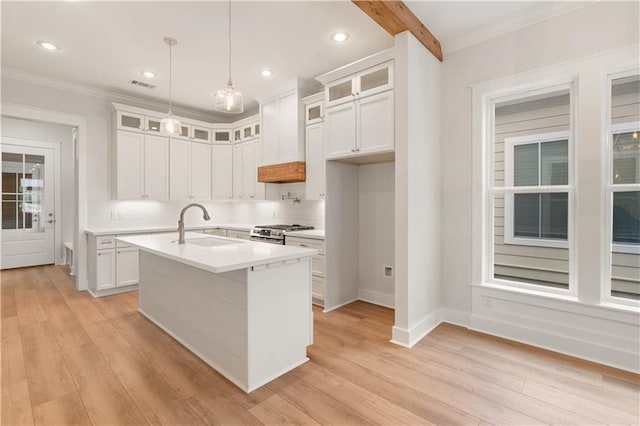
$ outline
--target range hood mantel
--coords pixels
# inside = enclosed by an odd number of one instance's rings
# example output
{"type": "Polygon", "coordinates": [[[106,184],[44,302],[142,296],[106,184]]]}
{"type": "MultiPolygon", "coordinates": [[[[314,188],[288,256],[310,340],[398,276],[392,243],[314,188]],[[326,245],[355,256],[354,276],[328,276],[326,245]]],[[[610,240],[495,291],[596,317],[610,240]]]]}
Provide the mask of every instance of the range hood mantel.
{"type": "Polygon", "coordinates": [[[284,163],[258,167],[258,182],[265,183],[297,183],[306,181],[306,162],[290,162],[288,163],[284,163]]]}

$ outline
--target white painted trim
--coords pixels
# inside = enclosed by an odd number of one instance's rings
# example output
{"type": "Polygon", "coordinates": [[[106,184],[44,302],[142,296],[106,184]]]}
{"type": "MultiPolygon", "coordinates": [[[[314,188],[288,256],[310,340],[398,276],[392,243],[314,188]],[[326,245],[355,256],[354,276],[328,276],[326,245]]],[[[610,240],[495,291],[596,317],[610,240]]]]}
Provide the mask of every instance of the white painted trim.
{"type": "Polygon", "coordinates": [[[635,331],[637,324],[637,313],[632,311],[623,311],[603,305],[593,306],[584,305],[577,301],[554,299],[541,295],[537,298],[546,298],[549,302],[543,305],[535,302],[527,295],[514,293],[508,289],[490,288],[483,286],[474,286],[473,291],[474,312],[470,317],[469,328],[475,330],[590,360],[634,372],[640,371],[640,357],[639,353],[640,337],[635,331]]]}
{"type": "Polygon", "coordinates": [[[385,62],[392,61],[395,57],[395,48],[390,48],[374,54],[358,60],[318,76],[314,78],[324,85],[334,81],[348,76],[385,62]]]}
{"type": "Polygon", "coordinates": [[[392,329],[392,336],[391,343],[410,348],[412,347],[439,325],[442,321],[442,312],[440,307],[426,316],[415,325],[408,330],[398,327],[394,325],[392,329]]]}
{"type": "Polygon", "coordinates": [[[354,298],[336,306],[334,306],[330,308],[324,308],[323,313],[327,313],[335,310],[340,308],[357,301],[359,300],[358,298],[354,298]]]}
{"type": "Polygon", "coordinates": [[[442,322],[444,322],[456,325],[467,328],[469,327],[470,319],[470,315],[467,311],[457,310],[444,307],[441,308],[442,314],[442,322]]]}
{"type": "Polygon", "coordinates": [[[76,274],[76,290],[88,290],[86,254],[87,250],[84,232],[87,226],[88,211],[87,190],[87,118],[83,116],[38,108],[30,106],[7,103],[0,103],[1,114],[5,116],[31,120],[62,124],[77,128],[78,138],[75,161],[76,167],[75,185],[76,213],[74,240],[74,252],[75,270],[71,271],[76,274]]]}
{"type": "Polygon", "coordinates": [[[367,289],[359,288],[358,291],[358,299],[362,301],[386,307],[393,309],[395,308],[395,299],[394,294],[389,294],[375,291],[367,289]]]}
{"type": "MultiPolygon", "coordinates": [[[[64,254],[63,256],[64,242],[62,237],[61,216],[62,216],[61,209],[61,143],[22,138],[10,137],[4,137],[2,143],[3,144],[18,146],[26,146],[53,150],[54,164],[54,216],[55,220],[54,231],[54,264],[59,265],[64,264],[64,254]],[[9,139],[9,143],[4,141],[9,139]],[[12,140],[16,142],[12,144],[12,140]]],[[[45,218],[41,216],[41,221],[45,218]]]]}

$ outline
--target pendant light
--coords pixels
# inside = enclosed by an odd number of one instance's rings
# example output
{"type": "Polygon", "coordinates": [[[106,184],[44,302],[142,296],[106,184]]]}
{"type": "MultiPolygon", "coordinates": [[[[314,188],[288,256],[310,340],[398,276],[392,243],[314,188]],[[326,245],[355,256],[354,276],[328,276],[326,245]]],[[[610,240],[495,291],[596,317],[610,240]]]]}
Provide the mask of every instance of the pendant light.
{"type": "Polygon", "coordinates": [[[218,90],[215,95],[215,109],[222,112],[234,114],[241,113],[243,112],[243,103],[242,94],[235,90],[231,77],[231,0],[229,0],[228,11],[228,81],[226,87],[218,90]]]}
{"type": "Polygon", "coordinates": [[[162,41],[169,46],[169,110],[166,118],[162,119],[161,122],[160,131],[167,134],[177,136],[181,134],[181,124],[179,120],[173,115],[172,110],[172,47],[176,45],[178,41],[173,38],[169,37],[165,37],[162,41]]]}

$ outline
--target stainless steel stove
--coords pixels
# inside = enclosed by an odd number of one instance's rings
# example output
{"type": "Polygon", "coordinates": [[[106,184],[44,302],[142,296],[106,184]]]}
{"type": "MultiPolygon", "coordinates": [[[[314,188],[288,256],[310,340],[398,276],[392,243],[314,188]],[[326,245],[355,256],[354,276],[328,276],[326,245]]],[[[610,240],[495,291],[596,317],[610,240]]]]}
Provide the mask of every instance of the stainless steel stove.
{"type": "Polygon", "coordinates": [[[314,226],[298,225],[300,224],[286,225],[279,224],[277,225],[268,225],[254,226],[250,233],[250,238],[251,240],[283,245],[285,244],[285,240],[286,232],[289,232],[314,229],[314,226]]]}

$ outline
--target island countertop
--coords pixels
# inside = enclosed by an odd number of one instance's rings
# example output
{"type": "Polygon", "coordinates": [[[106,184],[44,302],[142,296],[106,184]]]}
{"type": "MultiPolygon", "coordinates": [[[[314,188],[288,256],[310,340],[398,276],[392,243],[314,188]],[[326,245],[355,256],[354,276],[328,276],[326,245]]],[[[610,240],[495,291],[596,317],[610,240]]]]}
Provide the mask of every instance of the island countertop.
{"type": "Polygon", "coordinates": [[[116,239],[162,257],[179,262],[214,273],[221,273],[240,269],[244,269],[313,256],[318,251],[305,248],[242,240],[232,238],[213,236],[197,233],[187,232],[185,236],[186,244],[177,244],[177,233],[137,236],[120,237],[116,239]]]}

